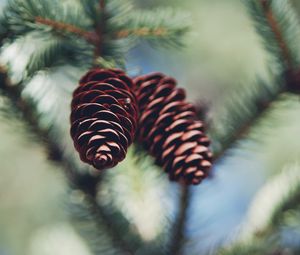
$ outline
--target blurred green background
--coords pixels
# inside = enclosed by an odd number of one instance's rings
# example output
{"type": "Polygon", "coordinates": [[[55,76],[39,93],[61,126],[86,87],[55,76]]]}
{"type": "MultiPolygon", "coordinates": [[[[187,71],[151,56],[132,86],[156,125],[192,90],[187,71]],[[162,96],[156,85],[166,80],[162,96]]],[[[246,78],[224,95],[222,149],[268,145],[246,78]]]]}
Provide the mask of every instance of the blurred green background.
{"type": "MultiPolygon", "coordinates": [[[[157,51],[145,45],[134,50],[129,56],[129,69],[140,68],[142,72],[159,71],[175,76],[180,82],[180,86],[185,87],[190,100],[195,101],[204,99],[214,104],[216,108],[221,107],[226,95],[252,84],[257,74],[267,78],[267,57],[244,6],[239,0],[195,0],[181,1],[177,0],[151,1],[136,1],[136,5],[142,8],[159,8],[159,6],[170,6],[190,14],[191,31],[186,39],[186,48],[180,51],[164,50],[157,51]]],[[[75,231],[69,221],[65,206],[66,183],[60,167],[49,162],[42,145],[23,131],[24,127],[20,118],[4,116],[0,122],[0,169],[1,173],[0,184],[0,255],[68,255],[90,255],[88,248],[75,231]]],[[[236,233],[251,207],[251,203],[267,181],[283,169],[294,167],[299,156],[300,146],[294,136],[300,132],[300,122],[298,117],[300,108],[298,98],[289,97],[283,102],[279,103],[263,122],[253,129],[252,140],[244,141],[241,145],[244,149],[242,153],[232,156],[214,172],[214,178],[204,182],[201,186],[194,189],[193,207],[190,211],[191,222],[197,222],[198,226],[188,225],[188,234],[192,239],[190,247],[200,245],[196,240],[201,240],[201,246],[198,250],[204,254],[235,237],[236,233]]],[[[0,103],[4,107],[8,107],[4,98],[0,103]]],[[[299,1],[294,0],[295,5],[300,6],[299,1]]]]}

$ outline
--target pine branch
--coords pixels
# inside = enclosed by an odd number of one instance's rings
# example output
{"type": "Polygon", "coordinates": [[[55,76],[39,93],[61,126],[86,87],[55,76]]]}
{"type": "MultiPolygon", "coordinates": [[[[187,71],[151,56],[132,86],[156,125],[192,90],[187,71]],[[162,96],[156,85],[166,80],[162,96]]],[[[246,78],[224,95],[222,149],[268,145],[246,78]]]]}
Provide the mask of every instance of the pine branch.
{"type": "Polygon", "coordinates": [[[78,27],[74,26],[74,25],[61,22],[37,16],[36,18],[35,16],[35,23],[40,24],[42,24],[50,27],[57,31],[66,32],[76,35],[83,38],[88,42],[95,45],[98,45],[99,39],[98,34],[93,31],[87,31],[78,27]]]}
{"type": "Polygon", "coordinates": [[[188,19],[187,15],[181,13],[179,14],[175,12],[171,9],[158,9],[160,10],[148,11],[141,10],[137,11],[132,11],[127,17],[122,20],[118,22],[118,29],[115,33],[115,37],[120,39],[121,38],[130,37],[137,42],[140,38],[156,46],[175,47],[180,47],[184,45],[182,40],[188,31],[188,19]]]}
{"type": "Polygon", "coordinates": [[[36,33],[32,33],[18,43],[25,45],[32,51],[28,53],[28,58],[25,71],[22,77],[28,80],[33,79],[36,74],[41,71],[49,71],[54,69],[52,68],[56,68],[64,66],[66,62],[70,62],[70,66],[77,67],[85,70],[91,68],[92,64],[86,60],[92,59],[93,47],[89,44],[78,40],[74,41],[70,41],[63,38],[55,37],[50,35],[48,38],[46,36],[41,38],[36,33]],[[32,44],[36,45],[34,49],[32,49],[32,44]]]}
{"type": "Polygon", "coordinates": [[[106,22],[106,17],[105,6],[106,8],[105,0],[99,0],[99,10],[97,15],[98,17],[95,29],[98,40],[98,41],[95,48],[95,61],[100,57],[102,56],[103,49],[103,45],[102,41],[104,40],[104,34],[106,22]]]}
{"type": "Polygon", "coordinates": [[[68,62],[72,65],[86,66],[89,62],[88,59],[92,60],[90,52],[93,46],[97,46],[99,40],[97,34],[92,30],[86,17],[79,12],[76,5],[71,8],[65,3],[55,0],[50,2],[46,1],[34,0],[23,1],[17,0],[10,0],[7,7],[4,10],[4,16],[0,21],[0,33],[3,39],[13,41],[18,38],[22,38],[32,36],[32,39],[41,41],[44,40],[44,50],[39,44],[39,52],[33,54],[34,59],[31,59],[27,69],[29,78],[36,72],[56,65],[59,59],[63,62],[68,62]],[[35,8],[37,4],[40,8],[35,8]],[[2,26],[6,29],[2,31],[2,26]],[[79,14],[81,18],[78,20],[79,14]]]}
{"type": "Polygon", "coordinates": [[[72,61],[72,66],[80,66],[82,67],[88,64],[84,58],[80,58],[81,54],[76,54],[76,52],[82,50],[82,55],[84,55],[84,52],[88,52],[89,48],[81,49],[80,45],[69,41],[62,38],[51,37],[48,39],[42,40],[40,41],[40,38],[35,38],[35,41],[39,40],[40,42],[38,43],[33,52],[30,56],[28,62],[26,66],[26,70],[25,77],[28,78],[32,78],[38,71],[46,70],[62,65],[67,61],[72,61]]]}
{"type": "MultiPolygon", "coordinates": [[[[1,66],[0,69],[0,89],[3,91],[4,95],[10,99],[22,114],[23,118],[29,126],[32,132],[36,134],[37,136],[41,137],[41,141],[43,141],[47,149],[49,155],[62,155],[62,148],[57,144],[53,142],[49,139],[47,139],[47,131],[43,130],[38,127],[37,113],[33,109],[33,105],[32,105],[24,100],[21,95],[21,91],[18,89],[19,85],[12,85],[10,81],[5,67],[1,66]]],[[[59,156],[60,157],[55,157],[55,161],[60,161],[63,159],[59,156]]]]}
{"type": "Polygon", "coordinates": [[[268,23],[270,27],[274,34],[276,40],[281,51],[282,57],[283,61],[284,60],[288,70],[293,70],[294,66],[293,62],[293,58],[291,57],[291,53],[286,41],[285,40],[282,33],[278,23],[275,17],[271,7],[271,3],[270,0],[260,0],[262,7],[268,23]]]}
{"type": "Polygon", "coordinates": [[[76,5],[70,9],[68,4],[55,0],[51,1],[31,0],[24,1],[20,0],[10,0],[7,6],[4,10],[4,16],[1,22],[8,30],[6,38],[12,40],[16,39],[17,37],[24,36],[28,33],[34,31],[38,31],[47,34],[52,31],[48,29],[50,25],[55,28],[54,32],[61,32],[60,36],[69,34],[73,35],[74,33],[78,35],[88,37],[85,32],[89,27],[88,21],[86,19],[82,14],[80,19],[78,19],[80,14],[76,5]],[[59,17],[59,22],[56,18],[59,17]]]}
{"type": "Polygon", "coordinates": [[[116,66],[125,67],[125,56],[132,47],[132,40],[128,38],[123,38],[121,39],[114,36],[117,30],[117,22],[125,17],[129,14],[133,6],[127,1],[122,1],[122,2],[114,0],[109,1],[91,0],[88,1],[84,0],[80,0],[82,6],[90,20],[92,24],[91,28],[97,36],[97,40],[95,40],[95,44],[93,61],[95,66],[116,66]]]}
{"type": "Polygon", "coordinates": [[[105,7],[105,0],[99,0],[100,3],[99,4],[101,10],[103,11],[105,7]]]}
{"type": "Polygon", "coordinates": [[[95,216],[90,213],[91,210],[89,209],[84,200],[84,195],[79,192],[81,191],[71,191],[70,195],[70,199],[68,206],[66,210],[68,211],[69,215],[70,222],[75,231],[82,237],[90,252],[90,254],[96,255],[103,254],[107,254],[122,255],[121,251],[119,251],[118,247],[113,247],[110,240],[106,235],[103,228],[101,232],[98,225],[95,224],[95,216]]]}
{"type": "Polygon", "coordinates": [[[138,247],[134,247],[134,243],[127,242],[124,240],[124,236],[122,232],[119,228],[115,229],[115,226],[109,216],[104,213],[104,209],[100,208],[97,202],[97,198],[94,196],[88,195],[90,196],[86,196],[86,199],[93,215],[97,225],[101,228],[103,226],[105,226],[105,230],[109,235],[114,245],[114,247],[121,247],[122,252],[124,252],[129,255],[134,255],[138,247]]]}
{"type": "MultiPolygon", "coordinates": [[[[258,111],[249,119],[245,122],[240,125],[235,131],[233,131],[232,135],[225,138],[225,139],[222,143],[222,147],[214,153],[214,161],[216,162],[222,158],[226,153],[227,151],[235,146],[237,142],[241,140],[246,137],[249,133],[252,127],[257,123],[264,117],[266,112],[271,108],[272,102],[270,101],[265,104],[261,105],[258,105],[258,111]]],[[[280,97],[281,93],[279,94],[278,94],[276,98],[280,97]]],[[[274,101],[276,100],[274,97],[274,101]]]]}
{"type": "Polygon", "coordinates": [[[96,6],[97,2],[96,4],[96,0],[79,0],[80,3],[84,12],[87,14],[91,21],[92,20],[93,20],[97,13],[96,6]]]}
{"type": "Polygon", "coordinates": [[[220,112],[217,112],[208,129],[212,142],[212,147],[214,154],[214,161],[216,162],[221,159],[226,154],[228,150],[232,148],[242,139],[247,136],[253,126],[261,120],[272,106],[274,101],[275,103],[285,91],[283,86],[279,83],[282,81],[273,81],[272,87],[265,82],[259,79],[257,83],[243,89],[243,94],[240,90],[232,93],[220,107],[220,112]]]}
{"type": "MultiPolygon", "coordinates": [[[[265,43],[266,48],[277,61],[282,68],[277,72],[274,78],[277,88],[273,87],[274,91],[270,91],[269,87],[264,85],[260,88],[258,85],[256,90],[256,95],[252,96],[247,94],[246,100],[242,103],[248,107],[246,109],[252,114],[243,114],[246,116],[237,116],[233,117],[234,124],[232,129],[224,135],[218,135],[214,128],[211,130],[213,141],[217,141],[217,144],[213,144],[214,150],[214,160],[217,161],[238,141],[247,135],[252,126],[261,118],[271,105],[273,101],[276,101],[281,94],[286,91],[291,91],[295,92],[299,91],[299,73],[296,68],[298,62],[297,58],[299,54],[294,45],[296,43],[298,28],[298,24],[293,11],[287,0],[282,1],[274,0],[251,0],[245,2],[251,15],[255,22],[257,31],[261,36],[265,43]],[[255,105],[247,105],[250,97],[255,105]]],[[[230,104],[225,107],[234,116],[237,111],[237,106],[234,100],[229,100],[230,104]]],[[[238,111],[243,108],[241,107],[238,111]]]]}
{"type": "MultiPolygon", "coordinates": [[[[68,178],[70,182],[70,186],[74,190],[80,190],[84,195],[84,205],[88,212],[91,217],[92,224],[96,226],[96,230],[101,233],[105,233],[106,238],[112,243],[112,247],[116,248],[122,254],[134,255],[139,248],[142,247],[143,243],[141,239],[130,230],[130,225],[128,221],[124,217],[124,216],[116,213],[112,213],[111,209],[109,207],[108,209],[99,204],[97,198],[99,186],[101,186],[102,178],[104,176],[92,176],[88,174],[79,174],[76,172],[72,172],[68,171],[68,178]]],[[[90,238],[87,236],[82,236],[85,238],[90,238]]]]}
{"type": "MultiPolygon", "coordinates": [[[[129,245],[124,241],[124,237],[119,235],[119,230],[115,228],[112,220],[107,218],[102,208],[98,205],[96,197],[97,188],[101,180],[99,176],[91,176],[88,170],[78,169],[78,166],[74,163],[72,158],[64,157],[64,150],[59,143],[52,140],[48,130],[40,127],[39,119],[37,111],[35,109],[35,105],[22,98],[22,89],[20,89],[20,85],[12,85],[8,77],[6,69],[2,67],[0,74],[0,88],[8,98],[14,102],[14,104],[22,114],[24,119],[30,127],[31,131],[43,141],[46,148],[47,148],[50,159],[59,164],[65,169],[65,173],[70,184],[73,189],[81,190],[85,195],[89,204],[88,209],[92,209],[89,213],[94,216],[94,219],[97,220],[97,224],[100,232],[104,226],[105,232],[109,234],[110,240],[122,251],[127,251],[128,254],[134,254],[129,245]]],[[[126,235],[131,235],[128,231],[126,235]]]]}
{"type": "MultiPolygon", "coordinates": [[[[183,45],[182,40],[187,31],[187,24],[184,17],[170,10],[148,11],[132,11],[132,6],[126,1],[122,2],[113,0],[106,3],[104,0],[97,0],[81,1],[82,6],[68,6],[68,4],[57,0],[52,1],[32,0],[25,1],[19,0],[9,0],[9,3],[4,12],[4,17],[0,22],[0,27],[6,28],[1,33],[7,39],[12,41],[19,37],[23,37],[32,32],[37,32],[42,36],[49,36],[49,32],[54,38],[59,39],[63,38],[70,47],[69,53],[87,56],[73,47],[75,43],[82,48],[89,48],[87,44],[93,45],[94,57],[90,58],[90,54],[88,54],[90,61],[94,65],[98,66],[108,62],[111,65],[124,66],[125,57],[129,50],[138,44],[139,39],[144,39],[154,45],[161,46],[167,46],[178,47],[183,45]],[[83,9],[86,13],[81,13],[83,9]]],[[[65,60],[74,65],[73,59],[66,58],[65,60]]],[[[46,61],[40,60],[41,63],[46,61]]]]}
{"type": "Polygon", "coordinates": [[[140,27],[142,28],[131,29],[127,29],[121,30],[116,33],[116,38],[121,39],[121,38],[125,38],[132,35],[133,36],[141,38],[145,38],[145,39],[149,38],[158,37],[166,37],[172,32],[168,31],[165,27],[160,27],[152,29],[151,29],[147,27],[140,27]]]}
{"type": "MultiPolygon", "coordinates": [[[[80,180],[86,179],[85,175],[80,172],[88,172],[87,168],[83,171],[78,170],[72,159],[64,158],[62,157],[64,149],[62,148],[60,144],[54,141],[50,137],[49,130],[40,127],[38,114],[35,108],[34,104],[27,100],[23,99],[22,94],[22,90],[20,89],[20,85],[12,84],[10,80],[5,67],[1,66],[0,69],[0,88],[4,95],[11,100],[15,104],[13,104],[22,115],[23,120],[26,122],[31,132],[40,138],[47,150],[49,160],[51,160],[63,166],[69,181],[72,185],[85,191],[85,193],[90,193],[96,189],[96,186],[99,180],[97,177],[93,177],[94,183],[90,182],[89,183],[83,182],[80,180]]],[[[89,178],[90,181],[93,179],[89,178]]]]}
{"type": "Polygon", "coordinates": [[[253,19],[255,22],[257,32],[260,34],[264,42],[266,48],[275,59],[281,68],[280,75],[284,74],[285,72],[293,70],[298,67],[299,61],[299,53],[297,45],[299,40],[299,25],[297,17],[288,0],[250,0],[245,2],[253,19]]]}
{"type": "Polygon", "coordinates": [[[184,234],[186,229],[187,217],[187,211],[189,206],[191,195],[190,187],[186,185],[182,184],[180,192],[181,192],[180,196],[179,207],[179,212],[176,219],[174,224],[174,228],[172,231],[171,238],[172,236],[171,241],[168,253],[166,254],[173,255],[181,255],[182,253],[182,247],[184,243],[184,238],[185,238],[184,234]]]}
{"type": "Polygon", "coordinates": [[[68,206],[67,208],[72,224],[77,232],[84,238],[91,252],[96,255],[105,254],[116,254],[123,255],[125,251],[120,249],[120,243],[116,240],[112,242],[111,238],[107,235],[106,226],[107,228],[107,223],[99,217],[99,216],[91,206],[89,202],[86,194],[80,190],[76,189],[72,189],[69,193],[68,201],[66,202],[68,206]]]}
{"type": "Polygon", "coordinates": [[[300,199],[300,184],[299,165],[295,166],[287,172],[285,178],[282,178],[281,183],[285,184],[282,188],[286,192],[282,195],[282,199],[280,203],[276,205],[276,207],[270,220],[270,224],[274,227],[280,225],[281,222],[282,224],[282,220],[284,213],[291,211],[293,209],[295,210],[298,206],[300,199]],[[283,182],[286,181],[286,183],[283,182]]]}

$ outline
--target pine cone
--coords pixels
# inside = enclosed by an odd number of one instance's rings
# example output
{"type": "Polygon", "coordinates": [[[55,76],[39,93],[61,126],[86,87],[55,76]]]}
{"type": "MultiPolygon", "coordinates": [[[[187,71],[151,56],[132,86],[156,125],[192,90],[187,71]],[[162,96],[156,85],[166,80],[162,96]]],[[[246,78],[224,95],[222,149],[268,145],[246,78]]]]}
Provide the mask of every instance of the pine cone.
{"type": "Polygon", "coordinates": [[[134,137],[137,126],[137,103],[134,95],[132,91],[133,87],[132,81],[123,71],[115,69],[98,69],[90,70],[80,81],[79,87],[73,93],[71,120],[71,135],[73,139],[75,147],[79,153],[82,161],[92,165],[99,170],[102,170],[113,167],[125,158],[128,146],[133,142],[134,137]]]}
{"type": "Polygon", "coordinates": [[[176,80],[159,73],[155,73],[138,77],[134,80],[135,86],[135,90],[140,110],[139,129],[137,136],[139,140],[150,154],[155,157],[157,164],[162,167],[168,173],[171,180],[182,181],[187,184],[198,184],[206,177],[211,166],[212,154],[208,148],[210,142],[208,138],[204,133],[202,121],[197,120],[195,107],[191,104],[185,101],[185,90],[176,87],[176,80]]]}

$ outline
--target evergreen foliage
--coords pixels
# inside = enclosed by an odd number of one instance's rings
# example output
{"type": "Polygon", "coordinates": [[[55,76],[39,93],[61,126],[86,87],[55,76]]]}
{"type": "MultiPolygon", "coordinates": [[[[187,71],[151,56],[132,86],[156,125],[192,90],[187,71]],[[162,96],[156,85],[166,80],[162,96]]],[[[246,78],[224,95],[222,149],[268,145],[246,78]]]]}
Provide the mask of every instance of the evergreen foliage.
{"type": "MultiPolygon", "coordinates": [[[[9,0],[0,21],[1,48],[4,53],[11,47],[31,49],[26,54],[26,62],[16,78],[18,60],[1,60],[0,94],[11,103],[0,103],[1,115],[5,117],[13,112],[21,115],[29,127],[28,131],[44,144],[49,154],[49,158],[64,167],[69,186],[68,208],[75,227],[85,240],[93,254],[198,254],[197,250],[189,246],[186,230],[193,193],[193,189],[183,186],[170,184],[138,145],[129,152],[125,161],[113,171],[101,175],[78,160],[69,135],[69,119],[71,96],[79,78],[88,69],[95,66],[125,68],[127,53],[144,40],[153,46],[180,49],[189,30],[189,17],[168,8],[148,11],[135,9],[131,2],[126,0],[70,0],[66,1],[52,0],[9,0]]],[[[290,97],[290,80],[298,80],[294,75],[298,72],[300,49],[298,45],[300,33],[297,14],[288,0],[246,0],[245,4],[254,22],[257,31],[270,57],[269,66],[271,79],[257,78],[255,83],[242,91],[230,93],[222,106],[222,110],[209,119],[208,131],[213,142],[212,147],[215,154],[215,168],[219,167],[219,159],[225,160],[229,149],[242,147],[240,142],[252,138],[251,131],[274,105],[290,97]]],[[[248,233],[246,241],[239,237],[232,246],[221,250],[219,254],[283,254],[287,245],[283,237],[283,231],[299,229],[299,224],[294,223],[299,216],[297,211],[300,191],[299,167],[297,163],[293,169],[275,176],[260,194],[264,198],[269,198],[269,193],[276,189],[279,181],[281,188],[293,181],[292,187],[288,187],[282,191],[280,200],[273,203],[264,228],[252,234],[250,225],[245,224],[244,231],[248,233]]],[[[291,252],[297,253],[300,249],[299,244],[290,248],[291,252]]]]}

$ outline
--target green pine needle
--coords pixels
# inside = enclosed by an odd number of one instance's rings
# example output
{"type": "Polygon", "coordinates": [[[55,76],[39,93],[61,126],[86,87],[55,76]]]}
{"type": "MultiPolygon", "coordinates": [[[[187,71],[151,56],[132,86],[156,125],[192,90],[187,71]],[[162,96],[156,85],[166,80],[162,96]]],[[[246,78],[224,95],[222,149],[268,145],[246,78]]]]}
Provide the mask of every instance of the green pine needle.
{"type": "Polygon", "coordinates": [[[176,48],[184,46],[183,39],[185,36],[189,29],[189,22],[188,15],[181,13],[177,13],[171,9],[160,9],[158,10],[151,10],[147,11],[143,10],[139,10],[131,12],[125,19],[120,21],[119,28],[116,35],[118,37],[125,37],[130,36],[136,40],[141,39],[145,40],[151,44],[155,46],[164,47],[174,47],[176,48]]]}
{"type": "Polygon", "coordinates": [[[272,61],[275,61],[279,69],[280,74],[287,70],[291,69],[299,64],[299,52],[300,47],[299,46],[300,32],[298,19],[291,5],[289,0],[274,0],[270,1],[254,0],[245,0],[244,2],[249,12],[255,23],[255,28],[262,39],[265,47],[272,57],[272,61]],[[265,3],[265,8],[263,3],[265,3]]]}

